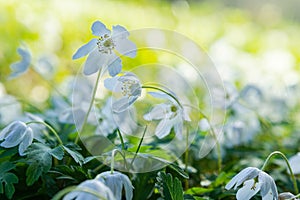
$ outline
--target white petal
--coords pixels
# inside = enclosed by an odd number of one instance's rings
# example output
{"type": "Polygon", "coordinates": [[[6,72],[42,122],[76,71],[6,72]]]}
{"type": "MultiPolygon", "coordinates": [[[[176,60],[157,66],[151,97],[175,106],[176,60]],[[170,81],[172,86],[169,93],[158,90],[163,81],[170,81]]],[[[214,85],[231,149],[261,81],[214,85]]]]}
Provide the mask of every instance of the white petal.
{"type": "Polygon", "coordinates": [[[300,174],[300,152],[290,158],[289,161],[290,164],[293,172],[295,174],[300,174]]]}
{"type": "Polygon", "coordinates": [[[248,200],[252,197],[258,192],[260,188],[260,184],[256,183],[255,188],[254,185],[254,180],[252,179],[244,182],[244,186],[240,189],[238,191],[236,195],[237,200],[248,200]]]}
{"type": "Polygon", "coordinates": [[[80,47],[73,56],[72,59],[77,59],[82,57],[86,55],[92,51],[92,50],[96,48],[97,44],[97,39],[93,39],[86,44],[80,47]]]}
{"type": "Polygon", "coordinates": [[[255,178],[259,174],[260,170],[256,168],[252,167],[248,167],[244,169],[236,175],[230,180],[225,187],[225,189],[229,190],[230,189],[233,187],[235,188],[233,189],[237,189],[237,187],[241,185],[241,184],[247,180],[255,178]]]}
{"type": "Polygon", "coordinates": [[[127,97],[123,97],[119,99],[114,102],[113,101],[112,110],[117,113],[123,112],[128,109],[131,104],[138,98],[136,97],[131,97],[129,98],[127,97]]]}
{"type": "Polygon", "coordinates": [[[271,195],[277,199],[278,199],[278,194],[276,185],[272,177],[266,173],[262,171],[260,171],[258,179],[261,184],[261,196],[266,198],[267,199],[271,195]]]}
{"type": "Polygon", "coordinates": [[[157,105],[148,113],[143,116],[145,120],[149,121],[153,120],[157,120],[161,119],[166,118],[167,109],[166,104],[161,104],[157,105]]]}
{"type": "Polygon", "coordinates": [[[122,84],[119,80],[119,77],[114,77],[112,78],[108,78],[104,80],[104,84],[105,88],[106,88],[111,91],[116,92],[120,92],[122,91],[121,86],[122,88],[122,84]]]}
{"type": "Polygon", "coordinates": [[[32,144],[33,138],[33,132],[31,128],[29,127],[28,127],[24,135],[23,139],[20,144],[19,147],[19,152],[20,156],[26,155],[24,153],[27,148],[32,144]]]}
{"type": "Polygon", "coordinates": [[[7,135],[6,133],[5,141],[2,142],[0,146],[7,148],[10,148],[18,145],[22,140],[24,136],[24,134],[26,130],[26,125],[22,122],[19,121],[12,123],[6,131],[8,131],[7,135]]]}
{"type": "Polygon", "coordinates": [[[105,25],[101,22],[99,21],[97,21],[93,23],[91,28],[92,32],[93,35],[98,36],[104,36],[106,34],[110,35],[108,34],[110,34],[110,30],[107,29],[105,25]]]}
{"type": "Polygon", "coordinates": [[[160,139],[168,135],[170,132],[173,125],[171,121],[168,119],[164,119],[162,120],[161,120],[156,129],[155,134],[159,139],[160,139]]]}
{"type": "Polygon", "coordinates": [[[109,63],[108,68],[108,69],[110,76],[114,77],[115,76],[121,72],[122,68],[122,63],[120,58],[118,56],[117,59],[116,58],[113,62],[109,63]]]}
{"type": "Polygon", "coordinates": [[[118,25],[114,26],[113,25],[112,32],[112,37],[118,37],[118,36],[123,38],[127,38],[129,36],[129,32],[122,26],[118,25]]]}
{"type": "Polygon", "coordinates": [[[21,57],[21,61],[14,63],[10,66],[12,72],[9,77],[9,79],[15,78],[16,77],[26,72],[30,65],[31,59],[31,55],[28,49],[26,48],[18,48],[17,50],[19,54],[22,58],[21,57]]]}
{"type": "Polygon", "coordinates": [[[99,52],[98,51],[96,48],[95,50],[91,52],[87,58],[87,59],[84,66],[84,71],[83,71],[85,75],[90,75],[97,72],[107,61],[107,57],[103,54],[99,52]]]}
{"type": "Polygon", "coordinates": [[[183,135],[182,137],[183,129],[183,121],[179,119],[176,119],[174,127],[174,129],[176,136],[178,139],[182,139],[183,135]]]}
{"type": "Polygon", "coordinates": [[[132,58],[136,57],[137,52],[137,48],[135,44],[131,41],[127,39],[123,39],[117,38],[119,39],[114,39],[116,45],[115,47],[118,52],[123,55],[125,55],[132,58]]]}

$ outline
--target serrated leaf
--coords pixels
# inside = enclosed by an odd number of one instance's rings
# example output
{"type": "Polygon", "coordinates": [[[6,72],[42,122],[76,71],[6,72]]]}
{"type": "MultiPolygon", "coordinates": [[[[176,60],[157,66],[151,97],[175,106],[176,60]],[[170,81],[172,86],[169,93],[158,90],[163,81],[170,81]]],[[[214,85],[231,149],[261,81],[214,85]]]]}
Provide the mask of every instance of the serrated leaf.
{"type": "Polygon", "coordinates": [[[46,144],[38,143],[33,143],[27,150],[27,154],[28,158],[29,166],[27,169],[26,174],[27,177],[26,182],[28,186],[33,184],[43,173],[47,173],[50,169],[52,166],[52,156],[58,159],[62,159],[63,158],[62,147],[57,147],[53,149],[52,149],[48,146],[46,144]]]}
{"type": "Polygon", "coordinates": [[[15,167],[12,163],[6,162],[5,162],[0,165],[1,170],[0,179],[0,194],[4,192],[3,189],[3,184],[4,182],[5,194],[8,199],[11,199],[15,191],[14,185],[12,185],[19,182],[18,178],[15,174],[8,172],[7,172],[15,167]],[[9,167],[7,168],[5,170],[5,167],[9,167]]]}
{"type": "Polygon", "coordinates": [[[84,161],[84,157],[78,152],[75,150],[73,150],[65,146],[63,146],[64,148],[68,153],[74,160],[75,162],[81,165],[82,165],[84,161]]]}
{"type": "Polygon", "coordinates": [[[55,148],[50,151],[50,154],[54,157],[59,160],[62,160],[64,155],[64,151],[62,146],[59,146],[55,148]]]}
{"type": "Polygon", "coordinates": [[[162,188],[160,188],[162,192],[161,191],[163,198],[164,196],[165,200],[184,200],[183,191],[183,189],[180,181],[177,177],[173,178],[171,174],[167,174],[164,172],[159,172],[158,175],[157,179],[158,181],[158,185],[162,188]]]}
{"type": "Polygon", "coordinates": [[[9,171],[10,171],[10,170],[15,168],[15,165],[13,163],[6,161],[0,164],[0,177],[4,175],[3,174],[9,171]]]}
{"type": "Polygon", "coordinates": [[[186,179],[189,179],[189,175],[181,168],[179,166],[172,163],[171,164],[166,167],[168,167],[176,172],[181,176],[186,179]]]}
{"type": "Polygon", "coordinates": [[[42,175],[43,171],[43,168],[39,163],[35,162],[37,163],[33,163],[30,165],[29,166],[26,171],[26,176],[27,176],[26,180],[26,184],[29,186],[31,185],[38,180],[38,178],[42,175]]]}

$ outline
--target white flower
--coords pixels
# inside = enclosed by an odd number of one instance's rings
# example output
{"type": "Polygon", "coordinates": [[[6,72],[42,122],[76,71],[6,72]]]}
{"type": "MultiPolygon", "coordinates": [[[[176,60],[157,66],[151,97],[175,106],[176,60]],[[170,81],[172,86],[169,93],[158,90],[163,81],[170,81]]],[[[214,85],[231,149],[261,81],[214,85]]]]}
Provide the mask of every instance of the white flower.
{"type": "Polygon", "coordinates": [[[296,198],[296,196],[289,192],[283,192],[285,193],[280,193],[279,196],[279,200],[284,200],[289,199],[294,200],[298,200],[300,199],[296,198]]]}
{"type": "Polygon", "coordinates": [[[33,132],[31,128],[29,127],[24,123],[20,121],[15,121],[10,124],[0,132],[0,141],[3,140],[0,145],[1,146],[5,148],[10,148],[19,145],[19,153],[21,156],[25,155],[25,151],[31,144],[33,140],[33,132]]]}
{"type": "Polygon", "coordinates": [[[21,61],[16,62],[11,65],[10,67],[12,71],[12,72],[9,77],[9,79],[12,79],[17,77],[25,73],[28,69],[30,65],[31,61],[31,55],[27,47],[21,48],[21,47],[17,49],[17,50],[19,54],[22,58],[21,61]]]}
{"type": "Polygon", "coordinates": [[[117,113],[122,112],[128,109],[130,105],[131,105],[141,96],[141,92],[142,90],[140,81],[135,74],[128,72],[124,74],[124,75],[111,78],[105,79],[104,84],[105,87],[110,90],[114,92],[121,93],[122,95],[123,96],[112,103],[112,110],[117,113]]]}
{"type": "Polygon", "coordinates": [[[93,23],[91,28],[92,34],[100,38],[94,38],[86,44],[79,48],[75,54],[73,55],[73,59],[77,59],[89,54],[84,67],[84,75],[90,75],[98,71],[101,67],[109,65],[108,70],[110,75],[114,76],[121,72],[122,64],[120,58],[115,54],[114,50],[116,50],[121,54],[134,58],[136,55],[136,45],[128,39],[129,33],[125,28],[119,25],[112,27],[112,32],[106,28],[104,24],[99,21],[93,23]]]}
{"type": "Polygon", "coordinates": [[[300,152],[298,152],[298,153],[290,158],[289,161],[291,168],[294,174],[300,174],[300,152]]]}
{"type": "Polygon", "coordinates": [[[229,183],[224,187],[228,190],[229,190],[234,187],[236,191],[237,187],[243,184],[243,187],[239,189],[239,190],[236,195],[237,200],[248,200],[252,197],[253,197],[259,190],[263,200],[278,200],[278,194],[277,190],[276,185],[272,177],[266,173],[256,168],[252,167],[247,167],[247,168],[238,173],[237,175],[233,177],[229,183]],[[257,177],[258,178],[258,182],[256,182],[257,177]]]}
{"type": "Polygon", "coordinates": [[[184,121],[190,121],[190,119],[185,110],[172,98],[168,95],[163,93],[151,92],[148,93],[153,96],[153,97],[165,99],[169,101],[169,102],[156,105],[150,112],[144,115],[144,119],[148,121],[157,120],[161,120],[157,126],[155,131],[155,135],[160,139],[166,136],[170,133],[171,129],[174,128],[175,133],[178,138],[180,139],[182,138],[183,126],[184,121]]]}
{"type": "Polygon", "coordinates": [[[101,182],[96,180],[86,180],[78,185],[76,188],[77,190],[71,192],[66,195],[63,199],[64,200],[100,200],[104,199],[109,200],[115,200],[115,198],[111,190],[101,182]],[[88,192],[89,191],[90,191],[98,195],[103,197],[104,198],[100,198],[93,194],[88,192]],[[83,190],[87,190],[86,192],[84,191],[80,191],[80,189],[83,190]]]}
{"type": "Polygon", "coordinates": [[[126,200],[131,200],[133,197],[133,187],[131,182],[127,176],[119,172],[116,172],[116,171],[112,173],[109,171],[97,175],[95,179],[102,182],[111,189],[111,190],[114,194],[116,198],[116,200],[121,200],[122,198],[122,193],[124,187],[125,191],[126,200]]]}

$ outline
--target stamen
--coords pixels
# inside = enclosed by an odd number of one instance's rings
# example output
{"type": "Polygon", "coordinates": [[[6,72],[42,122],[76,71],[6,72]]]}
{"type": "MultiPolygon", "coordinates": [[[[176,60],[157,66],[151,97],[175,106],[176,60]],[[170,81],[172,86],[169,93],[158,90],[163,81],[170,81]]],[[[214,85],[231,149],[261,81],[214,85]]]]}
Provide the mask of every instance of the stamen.
{"type": "Polygon", "coordinates": [[[115,48],[115,44],[111,37],[109,35],[105,34],[104,36],[100,36],[97,43],[98,49],[99,52],[102,53],[111,54],[114,48],[115,48]]]}

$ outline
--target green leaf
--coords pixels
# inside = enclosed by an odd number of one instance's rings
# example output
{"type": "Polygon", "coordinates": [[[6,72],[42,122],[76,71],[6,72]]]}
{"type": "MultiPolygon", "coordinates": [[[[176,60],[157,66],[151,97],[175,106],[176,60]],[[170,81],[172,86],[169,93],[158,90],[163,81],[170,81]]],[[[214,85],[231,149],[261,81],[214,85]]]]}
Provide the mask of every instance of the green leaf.
{"type": "Polygon", "coordinates": [[[62,146],[59,146],[55,148],[50,151],[50,154],[54,157],[59,160],[62,160],[64,155],[64,150],[62,146]]]}
{"type": "Polygon", "coordinates": [[[185,194],[198,195],[202,195],[202,194],[210,192],[214,190],[214,188],[208,188],[198,187],[194,187],[189,189],[185,192],[185,194]]]}
{"type": "Polygon", "coordinates": [[[36,162],[31,164],[30,164],[26,171],[26,183],[29,187],[31,185],[38,180],[38,178],[42,175],[43,171],[43,166],[36,162]]]}
{"type": "Polygon", "coordinates": [[[27,177],[26,182],[28,186],[32,185],[35,181],[37,181],[42,174],[48,172],[52,166],[52,156],[60,160],[63,158],[63,150],[61,146],[55,147],[57,148],[52,149],[48,146],[46,144],[38,143],[34,143],[28,148],[27,152],[29,167],[27,168],[26,175],[27,177]]]}
{"type": "Polygon", "coordinates": [[[63,147],[74,160],[75,162],[81,165],[82,165],[84,161],[84,157],[77,151],[69,148],[65,146],[63,146],[63,147]]]}
{"type": "Polygon", "coordinates": [[[160,188],[161,193],[165,200],[184,200],[183,191],[183,189],[180,180],[176,177],[173,179],[172,175],[168,173],[167,175],[165,172],[159,172],[157,178],[158,182],[157,184],[160,188]]]}
{"type": "Polygon", "coordinates": [[[13,163],[6,161],[0,164],[0,177],[4,174],[12,169],[16,168],[15,167],[15,165],[13,163]]]}
{"type": "Polygon", "coordinates": [[[5,190],[5,194],[8,199],[11,199],[15,191],[14,184],[19,182],[18,178],[15,174],[8,172],[10,170],[16,167],[15,166],[15,165],[9,162],[5,162],[0,164],[0,194],[2,194],[4,192],[3,187],[3,182],[4,184],[5,190]]]}
{"type": "Polygon", "coordinates": [[[189,179],[189,175],[181,168],[177,165],[172,163],[171,164],[167,166],[169,168],[173,170],[179,174],[181,176],[186,179],[189,179]]]}

